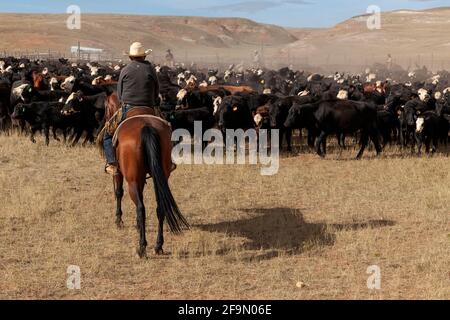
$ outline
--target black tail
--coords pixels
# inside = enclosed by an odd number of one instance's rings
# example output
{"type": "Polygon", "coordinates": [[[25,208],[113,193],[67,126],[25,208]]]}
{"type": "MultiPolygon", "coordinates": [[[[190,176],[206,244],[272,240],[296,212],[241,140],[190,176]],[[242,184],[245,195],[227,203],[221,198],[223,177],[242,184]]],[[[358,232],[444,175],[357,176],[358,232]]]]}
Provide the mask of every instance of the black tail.
{"type": "Polygon", "coordinates": [[[144,152],[144,156],[146,165],[152,175],[157,203],[160,209],[165,215],[171,232],[176,233],[180,233],[184,228],[189,229],[189,225],[188,223],[181,213],[174,199],[168,184],[168,181],[162,169],[161,162],[161,155],[160,138],[158,133],[153,127],[143,127],[141,134],[141,142],[144,152]]]}

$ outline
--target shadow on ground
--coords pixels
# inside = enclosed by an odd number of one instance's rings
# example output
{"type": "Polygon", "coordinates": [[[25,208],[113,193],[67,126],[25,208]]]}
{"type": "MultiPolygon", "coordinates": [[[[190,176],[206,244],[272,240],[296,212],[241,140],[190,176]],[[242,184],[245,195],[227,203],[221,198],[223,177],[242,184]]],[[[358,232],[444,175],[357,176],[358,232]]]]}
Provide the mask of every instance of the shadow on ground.
{"type": "Polygon", "coordinates": [[[288,254],[298,254],[316,248],[327,246],[331,246],[335,243],[336,231],[365,229],[370,228],[378,228],[396,225],[394,221],[380,220],[339,224],[311,223],[306,222],[298,209],[282,208],[261,209],[241,209],[241,211],[260,215],[249,219],[215,224],[198,225],[194,226],[204,231],[225,233],[234,236],[244,237],[249,240],[244,245],[244,250],[258,251],[262,253],[257,256],[249,257],[248,261],[254,258],[258,260],[269,259],[276,257],[281,253],[288,254]]]}

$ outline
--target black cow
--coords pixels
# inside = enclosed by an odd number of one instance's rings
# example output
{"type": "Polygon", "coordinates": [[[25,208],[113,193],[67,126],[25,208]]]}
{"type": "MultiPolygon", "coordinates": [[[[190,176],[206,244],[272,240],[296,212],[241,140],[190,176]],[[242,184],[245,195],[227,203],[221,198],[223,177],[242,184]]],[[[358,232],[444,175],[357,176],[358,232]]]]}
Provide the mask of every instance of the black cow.
{"type": "Polygon", "coordinates": [[[9,80],[0,78],[0,133],[2,132],[6,132],[10,129],[11,125],[10,112],[10,94],[11,88],[9,80]]]}
{"type": "Polygon", "coordinates": [[[104,93],[110,94],[117,89],[117,85],[115,84],[92,85],[91,83],[86,80],[81,79],[74,76],[70,76],[65,79],[61,85],[61,89],[65,91],[70,94],[71,93],[81,91],[84,95],[91,96],[99,94],[104,93]]]}
{"type": "MultiPolygon", "coordinates": [[[[172,130],[183,129],[187,129],[192,137],[194,134],[194,128],[195,122],[201,122],[202,126],[202,138],[205,131],[210,129],[215,126],[215,119],[214,117],[208,108],[204,107],[204,108],[170,111],[172,112],[164,112],[163,117],[171,124],[172,130]]],[[[206,147],[206,143],[203,143],[203,147],[206,147]]]]}
{"type": "Polygon", "coordinates": [[[383,142],[383,146],[385,146],[389,143],[392,143],[393,138],[397,140],[399,133],[400,127],[400,123],[398,117],[393,113],[388,110],[378,110],[377,113],[377,125],[383,142]]]}
{"type": "Polygon", "coordinates": [[[244,97],[240,96],[228,96],[223,99],[221,104],[216,114],[216,119],[218,123],[219,128],[225,133],[225,129],[241,129],[245,130],[250,129],[256,127],[250,110],[244,97]]]}
{"type": "Polygon", "coordinates": [[[299,123],[313,122],[317,127],[319,134],[315,144],[317,153],[323,158],[326,153],[326,140],[327,136],[333,133],[340,134],[353,134],[361,129],[361,148],[357,156],[357,160],[361,158],[369,141],[369,136],[374,143],[377,154],[381,153],[382,149],[379,143],[378,137],[377,120],[377,110],[373,107],[366,103],[346,100],[331,100],[318,102],[309,106],[310,114],[311,119],[300,120],[302,114],[298,108],[292,109],[291,110],[285,124],[287,128],[299,123]]]}
{"type": "Polygon", "coordinates": [[[176,109],[188,109],[207,108],[212,114],[214,111],[213,96],[207,92],[202,92],[198,90],[191,91],[185,90],[187,89],[182,89],[177,95],[178,100],[177,104],[176,109]]]}
{"type": "Polygon", "coordinates": [[[43,130],[44,132],[46,145],[49,145],[49,137],[50,129],[52,129],[54,139],[59,141],[56,135],[56,131],[59,129],[63,130],[64,138],[66,137],[66,133],[72,122],[71,120],[61,115],[61,111],[63,107],[63,103],[57,102],[33,102],[29,104],[24,104],[20,103],[15,106],[12,116],[13,119],[18,119],[26,121],[31,126],[31,131],[30,140],[34,143],[36,142],[34,137],[36,132],[43,130]]]}
{"type": "Polygon", "coordinates": [[[281,149],[284,138],[285,136],[287,144],[287,149],[289,152],[292,151],[292,129],[289,127],[285,127],[284,124],[288,116],[289,111],[294,104],[300,105],[310,103],[314,101],[314,98],[311,96],[305,96],[301,97],[297,96],[289,96],[291,97],[281,98],[274,102],[269,104],[269,113],[271,125],[272,128],[280,130],[279,139],[280,137],[279,145],[281,149]]]}
{"type": "Polygon", "coordinates": [[[73,93],[69,97],[61,111],[62,114],[66,116],[76,116],[77,118],[74,135],[75,135],[72,145],[76,145],[85,131],[86,133],[86,138],[83,144],[86,144],[88,141],[92,143],[94,142],[94,132],[101,126],[101,122],[104,117],[105,109],[106,94],[103,93],[92,96],[85,96],[81,91],[73,93]]]}
{"type": "Polygon", "coordinates": [[[291,130],[294,129],[300,129],[298,130],[307,129],[308,133],[307,143],[310,148],[314,148],[316,139],[319,135],[320,131],[318,127],[317,120],[315,117],[315,113],[320,105],[316,103],[314,104],[299,104],[295,103],[288,111],[288,115],[283,125],[285,127],[291,130]]]}
{"type": "Polygon", "coordinates": [[[407,146],[411,141],[411,148],[414,149],[415,136],[416,122],[419,115],[427,111],[431,111],[428,104],[421,101],[419,99],[416,95],[412,97],[414,98],[406,103],[399,118],[400,120],[400,139],[402,146],[407,146]]]}
{"type": "Polygon", "coordinates": [[[430,148],[432,153],[436,152],[439,144],[439,139],[443,140],[444,138],[444,143],[448,143],[448,133],[450,128],[450,124],[447,118],[443,116],[439,116],[436,112],[432,111],[426,111],[417,118],[415,134],[418,146],[418,153],[421,154],[421,150],[424,142],[426,147],[426,153],[430,153],[430,148]]]}

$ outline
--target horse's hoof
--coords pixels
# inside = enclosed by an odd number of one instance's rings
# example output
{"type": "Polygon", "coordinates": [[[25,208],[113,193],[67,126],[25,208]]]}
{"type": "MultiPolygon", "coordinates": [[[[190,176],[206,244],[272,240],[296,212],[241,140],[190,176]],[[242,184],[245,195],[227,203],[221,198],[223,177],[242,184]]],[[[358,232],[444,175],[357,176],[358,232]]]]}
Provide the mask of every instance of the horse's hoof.
{"type": "Polygon", "coordinates": [[[122,229],[124,228],[124,224],[122,220],[118,221],[116,221],[116,225],[118,229],[122,229]]]}
{"type": "Polygon", "coordinates": [[[154,251],[155,255],[164,255],[164,252],[162,248],[155,248],[154,251]]]}

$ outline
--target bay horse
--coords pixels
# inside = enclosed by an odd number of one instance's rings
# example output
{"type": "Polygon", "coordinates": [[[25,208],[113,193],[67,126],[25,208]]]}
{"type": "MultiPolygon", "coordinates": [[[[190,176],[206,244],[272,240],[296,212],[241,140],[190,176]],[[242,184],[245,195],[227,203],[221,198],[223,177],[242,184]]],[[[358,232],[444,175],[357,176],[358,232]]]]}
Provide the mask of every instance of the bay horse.
{"type": "Polygon", "coordinates": [[[123,186],[124,178],[127,182],[129,194],[136,207],[137,229],[140,237],[137,252],[140,258],[145,257],[147,244],[145,227],[146,217],[146,211],[143,199],[143,193],[148,173],[152,178],[157,205],[158,231],[156,243],[154,250],[157,255],[163,254],[163,246],[164,242],[163,227],[166,217],[171,233],[179,233],[184,229],[189,229],[189,225],[177,206],[170,189],[168,182],[171,173],[172,165],[171,152],[172,148],[171,135],[171,127],[167,122],[156,116],[153,108],[134,108],[127,112],[126,117],[117,130],[116,157],[119,165],[119,169],[113,180],[116,203],[116,224],[119,229],[123,227],[121,202],[124,194],[123,186]]]}

